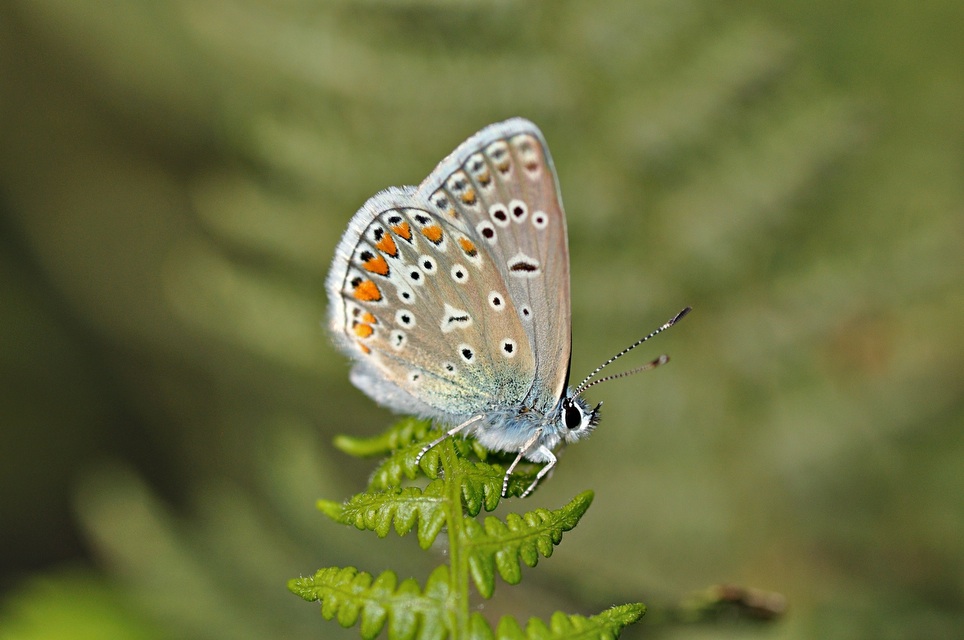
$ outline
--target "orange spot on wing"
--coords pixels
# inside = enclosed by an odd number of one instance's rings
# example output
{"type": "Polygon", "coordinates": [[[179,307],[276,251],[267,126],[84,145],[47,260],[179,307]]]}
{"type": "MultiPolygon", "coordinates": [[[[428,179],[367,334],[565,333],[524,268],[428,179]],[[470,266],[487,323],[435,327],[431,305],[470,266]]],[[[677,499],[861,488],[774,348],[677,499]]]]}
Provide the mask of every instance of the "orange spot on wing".
{"type": "Polygon", "coordinates": [[[355,323],[352,328],[354,333],[360,338],[367,338],[371,336],[374,332],[373,328],[370,325],[362,323],[355,323]]]}
{"type": "Polygon", "coordinates": [[[386,234],[374,245],[377,249],[391,257],[396,257],[398,254],[397,246],[391,236],[386,234]]]}
{"type": "Polygon", "coordinates": [[[465,204],[470,205],[475,204],[476,200],[476,194],[473,189],[469,188],[461,195],[461,199],[465,204]]]}
{"type": "Polygon", "coordinates": [[[370,280],[364,280],[354,287],[354,295],[356,299],[369,302],[376,302],[382,300],[382,295],[376,284],[370,280]]]}
{"type": "Polygon", "coordinates": [[[404,221],[396,225],[391,227],[394,232],[401,237],[407,241],[410,241],[412,236],[410,227],[409,223],[404,221]]]}
{"type": "Polygon", "coordinates": [[[371,349],[369,348],[365,345],[359,342],[357,344],[359,348],[363,353],[367,355],[371,353],[371,349]]]}
{"type": "Polygon", "coordinates": [[[438,244],[441,242],[443,234],[441,227],[437,225],[431,225],[422,229],[421,232],[424,236],[434,244],[438,244]]]}
{"type": "Polygon", "coordinates": [[[492,180],[490,172],[487,169],[478,175],[477,179],[480,185],[486,187],[490,184],[492,180]]]}
{"type": "Polygon", "coordinates": [[[377,320],[374,315],[369,312],[364,312],[361,317],[362,321],[369,324],[377,324],[377,320]]]}
{"type": "Polygon", "coordinates": [[[467,238],[459,238],[458,242],[462,249],[468,256],[473,257],[477,254],[477,249],[475,245],[467,238]]]}
{"type": "Polygon", "coordinates": [[[363,263],[363,267],[368,271],[383,276],[387,276],[389,272],[389,268],[387,263],[381,255],[377,255],[363,263]]]}

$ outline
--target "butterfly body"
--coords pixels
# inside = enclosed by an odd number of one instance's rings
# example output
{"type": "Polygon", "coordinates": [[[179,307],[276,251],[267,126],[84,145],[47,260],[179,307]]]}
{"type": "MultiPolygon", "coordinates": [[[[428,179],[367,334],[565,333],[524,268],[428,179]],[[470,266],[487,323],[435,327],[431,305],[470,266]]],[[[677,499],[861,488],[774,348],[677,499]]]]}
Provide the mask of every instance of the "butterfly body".
{"type": "Polygon", "coordinates": [[[510,470],[523,458],[545,464],[539,478],[555,464],[554,450],[562,441],[573,442],[590,434],[599,416],[576,391],[567,387],[571,344],[568,252],[566,223],[552,160],[540,130],[530,122],[517,118],[487,127],[463,143],[417,187],[390,188],[371,197],[353,217],[339,245],[326,283],[330,300],[329,325],[337,346],[355,360],[350,380],[375,401],[395,411],[431,419],[450,427],[449,434],[473,435],[487,449],[518,454],[510,470]]]}

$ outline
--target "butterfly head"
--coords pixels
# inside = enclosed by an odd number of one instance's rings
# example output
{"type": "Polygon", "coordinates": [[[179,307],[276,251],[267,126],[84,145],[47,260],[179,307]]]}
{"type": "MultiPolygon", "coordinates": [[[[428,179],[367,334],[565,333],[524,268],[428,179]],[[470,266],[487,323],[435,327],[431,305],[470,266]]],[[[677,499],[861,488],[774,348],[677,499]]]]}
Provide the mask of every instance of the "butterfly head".
{"type": "Polygon", "coordinates": [[[616,374],[593,380],[595,376],[607,366],[656,335],[672,326],[692,310],[687,306],[673,318],[649,334],[615,355],[593,371],[574,389],[570,389],[559,403],[559,422],[563,425],[562,438],[568,442],[575,442],[588,436],[599,422],[599,414],[602,402],[594,408],[580,396],[584,391],[597,384],[628,376],[657,367],[669,361],[668,356],[663,355],[652,361],[636,368],[616,374]]]}
{"type": "Polygon", "coordinates": [[[566,395],[559,404],[559,419],[564,428],[562,432],[563,439],[569,443],[574,443],[589,436],[599,422],[601,402],[594,408],[583,398],[571,395],[566,395]]]}

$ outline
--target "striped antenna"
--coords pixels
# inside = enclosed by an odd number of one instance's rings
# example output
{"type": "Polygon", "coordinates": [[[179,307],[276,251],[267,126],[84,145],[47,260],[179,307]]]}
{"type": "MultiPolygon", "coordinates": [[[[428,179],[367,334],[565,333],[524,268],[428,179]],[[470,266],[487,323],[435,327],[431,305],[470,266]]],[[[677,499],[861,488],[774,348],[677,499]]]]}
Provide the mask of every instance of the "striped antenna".
{"type": "Polygon", "coordinates": [[[590,387],[603,382],[632,375],[668,363],[669,357],[664,355],[644,365],[627,371],[602,378],[593,382],[590,382],[600,371],[621,357],[625,355],[651,338],[671,327],[683,318],[691,311],[691,307],[686,307],[675,316],[652,332],[621,351],[591,372],[575,389],[572,397],[577,397],[590,387]]]}

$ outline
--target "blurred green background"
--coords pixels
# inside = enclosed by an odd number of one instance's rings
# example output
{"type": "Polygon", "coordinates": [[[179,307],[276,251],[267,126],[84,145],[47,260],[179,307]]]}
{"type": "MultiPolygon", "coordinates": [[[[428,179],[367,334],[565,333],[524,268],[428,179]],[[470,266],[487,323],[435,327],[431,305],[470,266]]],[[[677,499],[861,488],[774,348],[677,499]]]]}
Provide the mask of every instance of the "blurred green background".
{"type": "Polygon", "coordinates": [[[286,579],[334,564],[424,577],[440,556],[419,551],[414,540],[376,537],[333,525],[314,510],[315,498],[341,499],[361,490],[370,467],[332,449],[335,433],[373,434],[394,420],[348,384],[347,364],[322,331],[326,266],[349,218],[367,197],[388,185],[415,184],[464,138],[488,123],[519,114],[539,123],[553,151],[569,216],[575,377],[690,304],[695,313],[634,357],[636,363],[668,351],[674,362],[654,373],[593,388],[591,400],[605,400],[602,426],[589,442],[569,449],[551,481],[519,509],[560,506],[588,487],[597,498],[581,525],[517,587],[500,585],[485,614],[547,615],[557,609],[589,614],[617,602],[647,601],[653,620],[692,591],[726,581],[784,594],[788,614],[774,625],[633,626],[623,637],[958,638],[964,628],[964,50],[961,2],[829,1],[376,2],[115,1],[32,0],[0,3],[0,606],[0,638],[225,638],[352,637],[285,590],[286,579]]]}

